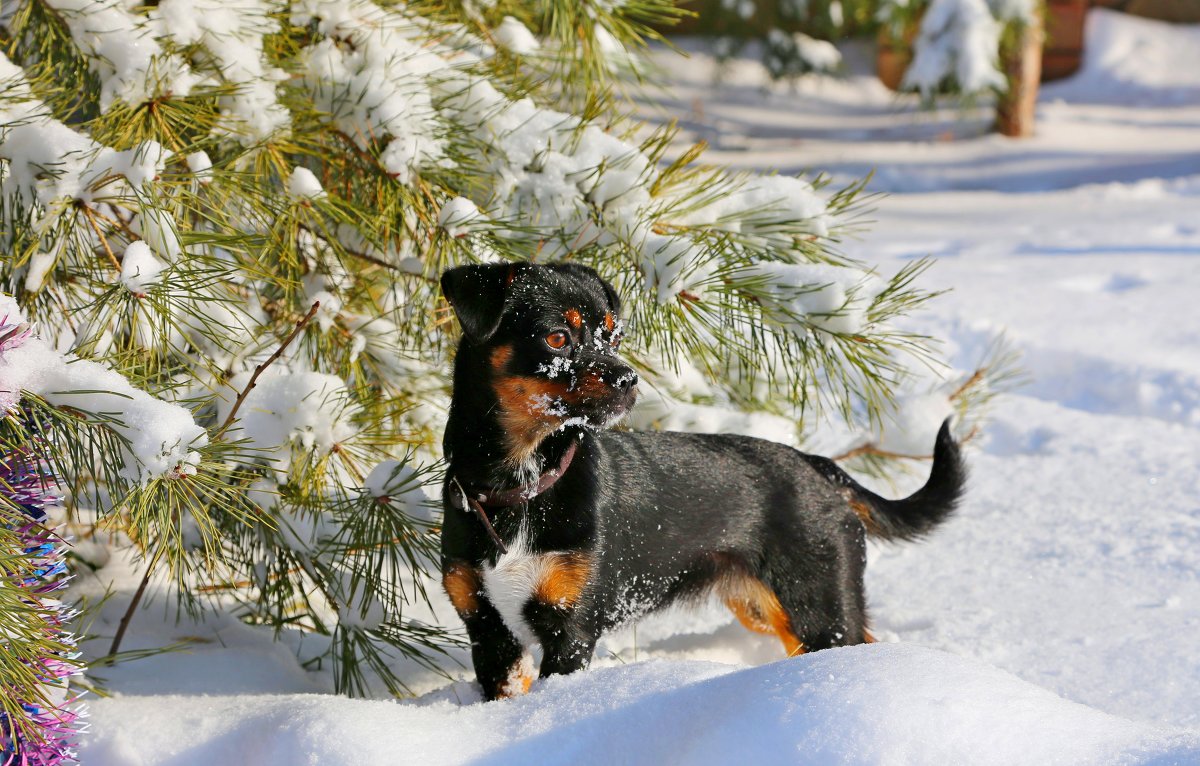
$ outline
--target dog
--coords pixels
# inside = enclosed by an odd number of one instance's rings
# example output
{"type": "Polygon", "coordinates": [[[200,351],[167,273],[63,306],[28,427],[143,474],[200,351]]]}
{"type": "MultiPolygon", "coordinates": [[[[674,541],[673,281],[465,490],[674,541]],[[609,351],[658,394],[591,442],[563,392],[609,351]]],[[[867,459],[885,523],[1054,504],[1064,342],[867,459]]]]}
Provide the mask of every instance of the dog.
{"type": "Polygon", "coordinates": [[[535,673],[528,648],[541,645],[540,677],[586,669],[602,632],[681,600],[702,598],[715,591],[746,628],[779,637],[788,655],[870,641],[863,588],[866,537],[908,541],[922,536],[951,514],[963,493],[966,469],[946,421],[937,436],[931,473],[924,487],[906,499],[891,501],[866,490],[830,460],[775,443],[739,435],[608,431],[635,403],[639,376],[618,354],[622,330],[619,295],[592,269],[581,265],[512,263],[461,266],[445,271],[440,285],[463,330],[454,363],[453,392],[443,443],[446,462],[441,553],[442,585],[468,632],[476,677],[488,701],[528,692],[535,673]]]}

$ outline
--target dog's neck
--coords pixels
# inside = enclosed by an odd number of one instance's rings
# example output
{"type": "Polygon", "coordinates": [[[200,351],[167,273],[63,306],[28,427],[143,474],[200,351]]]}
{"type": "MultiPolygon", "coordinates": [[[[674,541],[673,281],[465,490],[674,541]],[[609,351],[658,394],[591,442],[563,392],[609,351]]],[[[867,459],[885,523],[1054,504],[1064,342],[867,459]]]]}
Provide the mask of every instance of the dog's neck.
{"type": "Polygon", "coordinates": [[[455,363],[454,390],[443,442],[444,453],[449,464],[450,475],[475,488],[500,490],[535,484],[543,472],[558,466],[571,442],[579,439],[581,430],[577,425],[549,432],[531,449],[524,449],[516,456],[512,447],[512,436],[505,428],[498,400],[490,384],[491,369],[482,350],[464,345],[460,347],[455,363]]]}

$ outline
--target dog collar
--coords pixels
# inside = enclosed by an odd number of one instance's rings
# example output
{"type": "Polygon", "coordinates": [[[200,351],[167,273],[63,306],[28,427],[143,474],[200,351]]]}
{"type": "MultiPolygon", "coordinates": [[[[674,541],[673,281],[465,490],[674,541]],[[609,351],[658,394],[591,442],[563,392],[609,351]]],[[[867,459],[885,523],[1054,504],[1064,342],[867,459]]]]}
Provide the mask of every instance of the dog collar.
{"type": "Polygon", "coordinates": [[[451,484],[458,490],[458,495],[451,494],[451,504],[460,510],[473,510],[479,517],[485,528],[502,553],[509,552],[492,525],[485,511],[484,506],[496,508],[508,507],[531,500],[551,488],[565,473],[574,458],[577,448],[577,441],[572,439],[557,466],[542,474],[537,481],[531,484],[506,490],[497,491],[493,490],[469,494],[456,477],[451,480],[451,484]]]}

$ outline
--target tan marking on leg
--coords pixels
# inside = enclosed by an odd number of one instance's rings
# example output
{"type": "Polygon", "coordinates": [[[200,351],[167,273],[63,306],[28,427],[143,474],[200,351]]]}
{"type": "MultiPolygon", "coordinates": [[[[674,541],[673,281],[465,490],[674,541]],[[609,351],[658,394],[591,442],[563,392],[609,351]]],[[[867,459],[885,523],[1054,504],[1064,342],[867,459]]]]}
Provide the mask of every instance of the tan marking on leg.
{"type": "Polygon", "coordinates": [[[783,644],[788,657],[805,653],[804,645],[794,633],[788,616],[774,592],[758,579],[744,574],[733,574],[720,584],[720,591],[725,604],[745,627],[755,632],[776,635],[783,644]]]}
{"type": "Polygon", "coordinates": [[[548,562],[545,574],[535,588],[534,598],[545,604],[553,606],[572,607],[577,603],[589,581],[591,572],[591,557],[586,552],[573,552],[553,554],[548,562]]]}
{"type": "Polygon", "coordinates": [[[511,669],[505,681],[501,686],[496,697],[503,699],[523,695],[529,692],[535,675],[532,657],[526,652],[511,669]]]}
{"type": "Polygon", "coordinates": [[[877,640],[873,635],[868,629],[864,628],[863,633],[863,643],[875,643],[877,640]]]}
{"type": "Polygon", "coordinates": [[[465,616],[471,614],[479,608],[478,594],[482,591],[482,582],[478,571],[464,562],[454,562],[443,573],[443,586],[453,606],[460,616],[465,616]]]}

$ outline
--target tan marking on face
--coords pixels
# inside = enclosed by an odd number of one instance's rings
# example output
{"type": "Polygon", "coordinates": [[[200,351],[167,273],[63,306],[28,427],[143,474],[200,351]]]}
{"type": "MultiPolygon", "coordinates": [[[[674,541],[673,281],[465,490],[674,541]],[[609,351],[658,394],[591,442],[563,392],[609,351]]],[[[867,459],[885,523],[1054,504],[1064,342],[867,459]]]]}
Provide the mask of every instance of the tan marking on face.
{"type": "Polygon", "coordinates": [[[493,385],[499,405],[499,417],[504,431],[509,460],[515,465],[519,465],[531,456],[543,439],[558,428],[563,418],[546,411],[546,404],[567,397],[568,389],[564,383],[526,376],[502,376],[497,378],[493,385]]]}
{"type": "Polygon", "coordinates": [[[545,604],[553,606],[573,607],[577,603],[589,581],[591,570],[591,557],[585,552],[556,553],[547,564],[547,571],[535,588],[534,598],[545,604]]]}
{"type": "Polygon", "coordinates": [[[568,389],[562,398],[573,404],[581,404],[593,400],[604,399],[612,395],[609,387],[603,380],[601,374],[595,371],[590,371],[580,379],[575,387],[568,389]]]}
{"type": "Polygon", "coordinates": [[[513,349],[512,345],[502,345],[496,347],[491,351],[489,359],[492,369],[498,373],[504,369],[512,357],[513,349]]]}
{"type": "Polygon", "coordinates": [[[564,312],[564,317],[571,328],[577,330],[582,327],[583,318],[579,310],[574,308],[572,308],[564,312]]]}
{"type": "Polygon", "coordinates": [[[606,329],[610,332],[614,330],[615,325],[615,321],[613,316],[610,312],[606,312],[604,319],[604,324],[606,329]]]}
{"type": "Polygon", "coordinates": [[[790,620],[774,592],[757,578],[739,573],[728,576],[719,587],[724,603],[747,629],[759,633],[776,635],[783,644],[788,657],[805,653],[804,645],[794,633],[790,620]]]}
{"type": "Polygon", "coordinates": [[[443,573],[443,586],[453,606],[460,616],[464,617],[476,611],[479,607],[479,594],[482,589],[482,583],[479,572],[465,562],[454,562],[443,573]]]}

